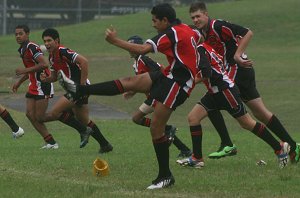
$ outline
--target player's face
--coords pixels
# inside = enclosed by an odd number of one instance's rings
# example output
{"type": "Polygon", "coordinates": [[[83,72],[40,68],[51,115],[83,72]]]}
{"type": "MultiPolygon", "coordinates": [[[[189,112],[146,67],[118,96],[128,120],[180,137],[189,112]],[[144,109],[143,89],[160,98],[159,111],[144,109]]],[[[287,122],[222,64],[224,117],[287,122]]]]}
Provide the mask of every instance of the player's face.
{"type": "Polygon", "coordinates": [[[198,10],[198,11],[190,13],[190,16],[193,22],[193,23],[197,28],[202,29],[206,27],[208,23],[208,13],[206,12],[204,12],[200,10],[198,10]]]}
{"type": "Polygon", "coordinates": [[[48,52],[51,53],[52,53],[58,48],[59,44],[58,39],[55,39],[55,41],[52,37],[48,36],[44,36],[46,37],[43,37],[44,44],[47,49],[48,52]]]}
{"type": "Polygon", "coordinates": [[[167,18],[164,17],[162,20],[159,20],[158,17],[157,19],[155,15],[152,15],[152,26],[160,33],[164,31],[169,27],[169,23],[167,19],[167,18]]]}
{"type": "Polygon", "coordinates": [[[26,32],[22,29],[15,29],[15,37],[18,44],[22,44],[23,43],[29,39],[29,33],[24,33],[26,32]]]}

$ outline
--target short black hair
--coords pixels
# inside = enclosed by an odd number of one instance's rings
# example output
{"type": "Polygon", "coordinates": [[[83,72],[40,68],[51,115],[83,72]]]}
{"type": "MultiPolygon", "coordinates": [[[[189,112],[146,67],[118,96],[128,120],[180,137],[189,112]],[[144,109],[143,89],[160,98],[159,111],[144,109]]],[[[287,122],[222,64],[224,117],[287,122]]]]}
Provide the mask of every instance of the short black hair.
{"type": "Polygon", "coordinates": [[[57,30],[53,28],[48,28],[44,30],[42,34],[42,38],[46,37],[44,36],[48,36],[50,37],[54,40],[56,39],[60,40],[60,38],[59,34],[57,30]]]}
{"type": "Polygon", "coordinates": [[[143,44],[143,40],[140,36],[136,35],[132,36],[127,39],[128,42],[138,44],[143,44]]]}
{"type": "Polygon", "coordinates": [[[14,28],[17,29],[23,29],[25,33],[30,33],[30,30],[28,26],[24,24],[20,24],[22,25],[18,25],[14,28]]]}
{"type": "Polygon", "coordinates": [[[176,12],[173,7],[170,4],[166,3],[162,3],[164,4],[159,4],[153,7],[151,11],[152,16],[153,15],[160,20],[162,20],[165,16],[171,24],[172,23],[175,21],[176,21],[176,12]]]}

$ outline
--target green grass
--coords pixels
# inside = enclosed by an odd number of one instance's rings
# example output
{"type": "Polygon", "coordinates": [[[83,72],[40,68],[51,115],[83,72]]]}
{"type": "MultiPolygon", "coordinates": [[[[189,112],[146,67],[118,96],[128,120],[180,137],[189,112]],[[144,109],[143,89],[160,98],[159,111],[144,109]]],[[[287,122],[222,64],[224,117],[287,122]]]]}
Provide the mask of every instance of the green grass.
{"type": "MultiPolygon", "coordinates": [[[[290,166],[282,170],[278,169],[275,156],[269,147],[251,134],[239,128],[236,122],[224,112],[231,136],[238,149],[238,156],[216,160],[205,159],[206,167],[202,170],[197,170],[179,167],[175,162],[178,151],[172,146],[170,164],[176,180],[175,187],[157,191],[147,191],[143,189],[156,177],[157,167],[154,151],[148,129],[134,125],[130,120],[96,120],[106,137],[112,142],[114,149],[112,153],[102,156],[109,164],[111,171],[108,177],[97,178],[92,175],[92,162],[97,156],[98,147],[93,139],[85,149],[79,149],[79,137],[73,130],[57,122],[46,124],[61,146],[57,151],[38,150],[44,142],[30,124],[23,112],[17,112],[9,109],[16,120],[25,129],[26,134],[22,139],[14,140],[10,137],[9,128],[0,120],[0,197],[191,197],[299,197],[299,166],[290,166]],[[268,164],[264,167],[256,167],[255,162],[260,159],[265,160],[268,164]]],[[[277,115],[296,141],[300,140],[298,119],[300,93],[297,88],[300,84],[299,75],[300,55],[300,42],[298,34],[300,26],[300,13],[298,9],[300,5],[299,0],[267,0],[263,1],[253,0],[245,1],[230,1],[207,5],[212,17],[221,18],[251,28],[255,33],[247,51],[255,63],[257,85],[267,107],[277,115]]],[[[134,74],[131,67],[132,62],[126,52],[110,45],[104,39],[104,31],[111,23],[117,28],[119,36],[125,39],[137,33],[147,39],[156,34],[151,25],[150,13],[130,15],[94,21],[78,25],[58,27],[63,44],[88,57],[90,65],[89,77],[93,83],[134,74]]],[[[0,37],[0,78],[1,90],[9,90],[14,80],[14,68],[23,65],[16,51],[18,47],[12,35],[0,37]]],[[[186,116],[195,103],[206,92],[202,85],[196,87],[189,100],[174,112],[170,121],[180,128],[178,135],[186,144],[191,145],[186,116]]],[[[111,97],[90,97],[93,102],[110,105],[117,109],[128,112],[134,111],[145,98],[142,94],[128,101],[124,101],[121,96],[111,97]]],[[[204,135],[203,149],[206,156],[218,147],[219,139],[208,120],[203,120],[204,135]]],[[[185,22],[190,23],[188,15],[188,7],[177,7],[178,16],[185,22]]],[[[31,39],[41,44],[41,42],[41,30],[31,32],[31,39]]],[[[164,57],[152,54],[153,59],[166,63],[164,57]]],[[[19,91],[23,95],[27,87],[25,82],[19,91]]],[[[57,84],[56,90],[62,90],[57,84]]],[[[12,95],[5,95],[9,99],[12,95]]]]}
{"type": "MultiPolygon", "coordinates": [[[[170,165],[176,180],[176,185],[172,188],[156,191],[148,191],[144,189],[156,175],[157,167],[155,157],[150,139],[150,135],[147,129],[133,124],[129,121],[102,121],[98,120],[98,124],[114,146],[114,151],[109,154],[105,154],[100,157],[109,163],[110,171],[110,176],[99,178],[92,176],[92,162],[97,156],[98,147],[93,139],[84,149],[79,149],[79,136],[63,124],[54,123],[48,125],[61,147],[57,150],[40,150],[39,146],[43,144],[41,139],[30,125],[25,125],[26,135],[20,139],[16,140],[12,139],[9,133],[0,132],[0,147],[1,151],[0,170],[0,189],[2,197],[100,197],[153,197],[197,197],[201,196],[208,197],[291,197],[298,197],[298,182],[300,178],[298,166],[289,166],[282,170],[278,168],[275,156],[269,147],[249,133],[233,131],[231,134],[234,141],[238,146],[239,152],[238,156],[215,160],[205,159],[206,166],[202,171],[178,166],[175,162],[178,151],[174,146],[170,147],[170,165]],[[269,164],[261,168],[255,164],[261,158],[269,164]]],[[[204,143],[203,147],[205,155],[216,150],[218,138],[215,133],[207,132],[204,137],[204,143]]],[[[178,135],[184,142],[190,144],[189,131],[185,128],[180,128],[178,135]]],[[[23,125],[20,113],[13,113],[23,125]]],[[[1,129],[8,130],[7,126],[1,129]]]]}

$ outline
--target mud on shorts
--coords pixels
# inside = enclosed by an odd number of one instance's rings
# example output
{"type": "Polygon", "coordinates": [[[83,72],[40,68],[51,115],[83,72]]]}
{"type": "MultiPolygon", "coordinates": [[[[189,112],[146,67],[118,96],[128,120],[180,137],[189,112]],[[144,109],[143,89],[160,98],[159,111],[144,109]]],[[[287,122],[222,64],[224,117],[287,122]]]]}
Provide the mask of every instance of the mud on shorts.
{"type": "Polygon", "coordinates": [[[185,101],[188,97],[188,95],[176,81],[172,79],[170,79],[163,75],[164,74],[160,71],[156,71],[152,72],[149,72],[150,77],[152,80],[152,86],[150,90],[150,98],[152,98],[160,102],[166,106],[174,110],[179,106],[185,102],[185,101]]]}
{"type": "Polygon", "coordinates": [[[260,97],[260,95],[256,87],[255,76],[255,72],[252,66],[251,68],[238,67],[237,73],[235,78],[235,82],[238,88],[239,88],[240,94],[241,99],[245,102],[247,102],[249,101],[260,97]]]}
{"type": "Polygon", "coordinates": [[[246,114],[247,112],[245,107],[240,97],[239,96],[239,92],[236,86],[232,88],[226,89],[217,93],[213,94],[207,92],[200,100],[198,104],[202,106],[206,109],[207,112],[217,110],[225,110],[230,113],[232,117],[237,118],[242,116],[246,114]]]}

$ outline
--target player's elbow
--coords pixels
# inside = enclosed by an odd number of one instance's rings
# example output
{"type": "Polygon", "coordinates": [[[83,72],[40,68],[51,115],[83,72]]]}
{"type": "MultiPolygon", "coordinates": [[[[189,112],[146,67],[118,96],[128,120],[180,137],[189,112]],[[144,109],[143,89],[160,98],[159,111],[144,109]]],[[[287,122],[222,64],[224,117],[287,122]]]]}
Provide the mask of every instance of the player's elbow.
{"type": "Polygon", "coordinates": [[[152,51],[152,46],[148,44],[143,44],[141,45],[140,45],[136,48],[135,49],[137,54],[146,54],[152,51]]]}
{"type": "Polygon", "coordinates": [[[252,37],[254,33],[249,29],[247,33],[248,36],[251,37],[252,37]]]}

